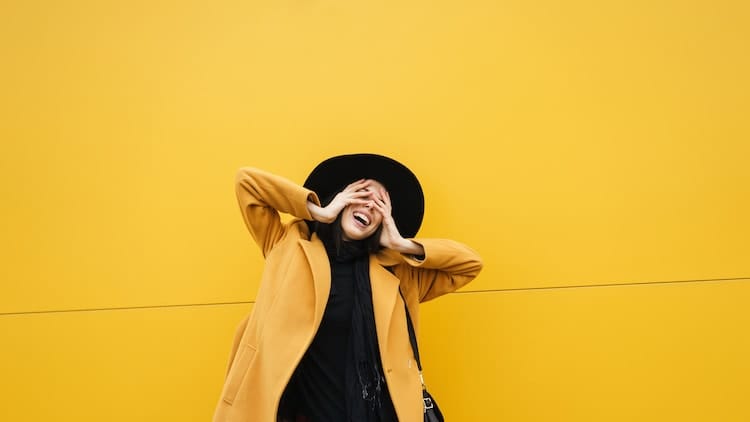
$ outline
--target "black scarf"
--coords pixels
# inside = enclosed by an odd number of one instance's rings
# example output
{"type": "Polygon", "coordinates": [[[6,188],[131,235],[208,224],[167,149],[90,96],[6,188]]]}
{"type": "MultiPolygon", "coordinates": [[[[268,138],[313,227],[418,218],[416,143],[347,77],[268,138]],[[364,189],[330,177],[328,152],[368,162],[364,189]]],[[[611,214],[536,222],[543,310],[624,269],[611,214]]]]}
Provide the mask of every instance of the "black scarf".
{"type": "Polygon", "coordinates": [[[347,405],[348,421],[357,422],[391,422],[397,420],[389,394],[381,364],[375,321],[369,272],[369,254],[364,242],[343,242],[337,249],[333,244],[326,247],[331,265],[354,265],[354,299],[345,384],[347,396],[347,405]]]}

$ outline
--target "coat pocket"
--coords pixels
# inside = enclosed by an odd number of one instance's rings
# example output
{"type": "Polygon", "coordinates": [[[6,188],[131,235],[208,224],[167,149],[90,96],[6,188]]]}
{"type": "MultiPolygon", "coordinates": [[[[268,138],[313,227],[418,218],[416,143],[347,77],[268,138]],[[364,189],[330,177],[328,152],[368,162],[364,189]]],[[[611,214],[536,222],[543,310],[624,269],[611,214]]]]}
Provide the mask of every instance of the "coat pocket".
{"type": "Polygon", "coordinates": [[[256,353],[256,348],[248,344],[238,350],[238,354],[228,373],[223,396],[223,400],[229,404],[232,404],[236,397],[239,389],[248,371],[250,365],[256,353]]]}

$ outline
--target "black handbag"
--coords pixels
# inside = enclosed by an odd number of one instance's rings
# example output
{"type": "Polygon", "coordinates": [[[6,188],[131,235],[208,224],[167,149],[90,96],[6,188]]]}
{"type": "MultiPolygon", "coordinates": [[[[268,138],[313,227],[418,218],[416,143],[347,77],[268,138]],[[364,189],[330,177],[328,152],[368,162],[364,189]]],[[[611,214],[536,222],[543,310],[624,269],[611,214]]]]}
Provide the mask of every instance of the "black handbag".
{"type": "Polygon", "coordinates": [[[424,416],[424,422],[444,422],[444,418],[436,402],[426,388],[424,381],[420,359],[418,346],[414,327],[403,293],[399,290],[400,293],[404,302],[410,341],[418,368],[419,369],[420,381],[422,385],[423,404],[424,416]]]}

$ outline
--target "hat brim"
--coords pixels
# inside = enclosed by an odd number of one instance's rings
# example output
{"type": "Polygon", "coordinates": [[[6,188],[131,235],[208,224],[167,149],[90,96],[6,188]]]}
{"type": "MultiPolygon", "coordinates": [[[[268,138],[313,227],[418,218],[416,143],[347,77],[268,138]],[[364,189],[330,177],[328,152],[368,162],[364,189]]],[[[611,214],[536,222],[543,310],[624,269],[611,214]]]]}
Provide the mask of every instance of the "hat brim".
{"type": "Polygon", "coordinates": [[[332,157],[318,164],[305,181],[304,186],[317,194],[319,198],[323,201],[344,189],[347,185],[362,178],[373,179],[384,185],[391,199],[392,211],[392,216],[401,235],[406,238],[415,237],[421,225],[424,212],[424,196],[422,188],[416,176],[407,167],[395,160],[385,156],[374,154],[351,154],[332,157]]]}

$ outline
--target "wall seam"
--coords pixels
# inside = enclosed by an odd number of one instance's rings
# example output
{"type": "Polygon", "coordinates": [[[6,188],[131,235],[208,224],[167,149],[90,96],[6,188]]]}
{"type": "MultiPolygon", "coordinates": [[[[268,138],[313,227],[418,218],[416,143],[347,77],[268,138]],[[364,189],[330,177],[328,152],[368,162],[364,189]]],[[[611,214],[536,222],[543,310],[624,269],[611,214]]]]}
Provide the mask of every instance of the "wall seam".
{"type": "MultiPolygon", "coordinates": [[[[465,290],[452,293],[464,295],[471,294],[494,293],[549,290],[578,289],[654,285],[713,283],[750,281],[750,277],[741,277],[739,278],[705,279],[664,281],[638,282],[632,282],[597,284],[566,285],[560,286],[526,287],[498,289],[465,290]]],[[[26,311],[8,312],[0,312],[0,317],[64,313],[94,312],[159,309],[190,307],[225,306],[254,304],[255,300],[249,301],[218,302],[183,304],[152,305],[100,308],[88,308],[53,310],[26,311]]]]}

